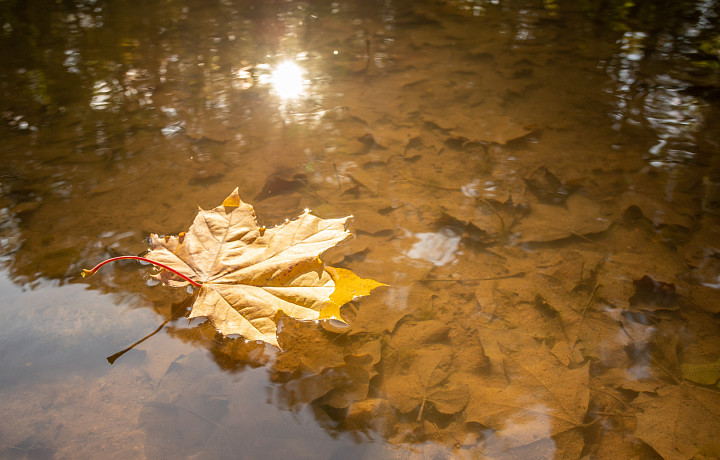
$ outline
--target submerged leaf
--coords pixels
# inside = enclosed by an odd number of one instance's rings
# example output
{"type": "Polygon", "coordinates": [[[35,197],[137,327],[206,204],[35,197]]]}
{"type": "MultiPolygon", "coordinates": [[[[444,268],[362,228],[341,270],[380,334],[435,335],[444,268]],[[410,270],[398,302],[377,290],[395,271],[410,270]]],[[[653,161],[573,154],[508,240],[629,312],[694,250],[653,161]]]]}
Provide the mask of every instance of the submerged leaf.
{"type": "Polygon", "coordinates": [[[567,368],[543,346],[538,346],[520,352],[503,349],[505,372],[509,379],[509,384],[501,389],[479,385],[471,385],[471,395],[466,411],[466,420],[480,423],[495,430],[495,435],[505,443],[505,448],[512,448],[531,444],[540,440],[566,432],[582,425],[589,403],[589,366],[585,365],[574,369],[567,368]]]}
{"type": "Polygon", "coordinates": [[[532,192],[542,203],[549,204],[564,204],[568,196],[568,190],[564,184],[553,174],[546,167],[540,167],[535,170],[525,181],[532,192]]]}
{"type": "Polygon", "coordinates": [[[521,240],[525,242],[545,242],[554,241],[574,236],[581,236],[603,232],[609,228],[612,222],[602,212],[598,204],[588,198],[581,195],[576,194],[570,196],[567,200],[567,208],[558,206],[539,203],[533,205],[529,216],[512,230],[520,233],[521,240]]]}
{"type": "Polygon", "coordinates": [[[396,372],[388,377],[385,384],[388,399],[392,405],[402,412],[409,412],[420,406],[417,418],[418,421],[422,419],[426,403],[432,403],[439,412],[446,414],[452,414],[460,411],[468,404],[468,392],[466,386],[449,378],[451,366],[451,350],[447,347],[437,345],[418,350],[414,354],[410,367],[404,370],[402,365],[396,372]]]}
{"type": "Polygon", "coordinates": [[[651,446],[665,459],[710,458],[717,458],[718,447],[715,435],[720,428],[720,393],[705,388],[686,385],[664,387],[655,395],[643,394],[634,403],[641,411],[637,416],[636,436],[651,446]]]}
{"type": "Polygon", "coordinates": [[[683,363],[680,367],[683,378],[684,378],[690,381],[704,385],[715,385],[720,379],[720,360],[715,361],[717,362],[703,364],[683,363]]]}
{"type": "Polygon", "coordinates": [[[647,274],[640,279],[632,281],[636,291],[629,300],[630,305],[643,309],[653,311],[653,310],[666,309],[673,310],[678,308],[676,290],[673,284],[655,280],[647,274]]]}

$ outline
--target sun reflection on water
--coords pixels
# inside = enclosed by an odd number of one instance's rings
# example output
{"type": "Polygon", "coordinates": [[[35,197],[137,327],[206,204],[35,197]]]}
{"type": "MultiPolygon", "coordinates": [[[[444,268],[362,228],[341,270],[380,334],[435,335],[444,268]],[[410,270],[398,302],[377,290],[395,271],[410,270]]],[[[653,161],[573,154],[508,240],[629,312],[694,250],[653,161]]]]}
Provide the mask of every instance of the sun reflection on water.
{"type": "MultiPolygon", "coordinates": [[[[303,124],[307,126],[316,126],[326,111],[322,107],[322,97],[313,88],[318,75],[308,78],[309,70],[299,64],[294,60],[289,59],[280,61],[276,64],[258,64],[255,69],[259,86],[267,88],[270,94],[276,97],[278,112],[284,123],[303,124]]],[[[306,53],[299,53],[297,58],[302,61],[307,59],[306,53]]]]}
{"type": "Polygon", "coordinates": [[[290,61],[282,61],[272,72],[270,78],[270,82],[275,93],[283,100],[295,99],[301,96],[304,92],[305,87],[304,78],[306,71],[294,62],[290,61]]]}

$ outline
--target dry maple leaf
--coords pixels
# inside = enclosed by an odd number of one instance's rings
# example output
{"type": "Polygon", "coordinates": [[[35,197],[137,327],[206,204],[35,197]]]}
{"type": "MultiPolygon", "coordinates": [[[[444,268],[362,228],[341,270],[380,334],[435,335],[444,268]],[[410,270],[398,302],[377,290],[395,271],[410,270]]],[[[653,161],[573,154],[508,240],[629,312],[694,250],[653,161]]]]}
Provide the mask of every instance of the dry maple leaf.
{"type": "Polygon", "coordinates": [[[632,404],[641,410],[636,416],[637,421],[635,436],[652,447],[664,459],[670,460],[696,458],[717,458],[718,446],[716,434],[720,428],[720,393],[710,388],[686,384],[662,386],[655,394],[641,393],[632,404]]]}
{"type": "MultiPolygon", "coordinates": [[[[325,266],[319,258],[326,250],[353,236],[345,227],[350,217],[334,219],[322,219],[312,215],[306,210],[296,219],[268,229],[259,226],[252,206],[242,201],[236,188],[218,207],[210,210],[200,209],[188,231],[177,236],[165,236],[151,235],[152,248],[144,259],[164,269],[154,277],[172,286],[196,285],[200,288],[188,317],[207,317],[224,336],[239,335],[248,340],[260,340],[277,346],[277,320],[279,312],[300,320],[332,318],[342,321],[339,310],[341,306],[354,298],[368,294],[383,283],[359,278],[349,270],[325,266]]],[[[114,258],[104,262],[83,274],[91,274],[114,258]]]]}
{"type": "Polygon", "coordinates": [[[522,352],[507,349],[500,344],[500,349],[503,355],[504,372],[508,379],[508,383],[504,388],[473,384],[473,379],[468,377],[468,387],[471,391],[469,402],[466,409],[465,420],[469,422],[476,422],[493,429],[494,435],[504,440],[506,449],[529,445],[542,439],[552,437],[582,426],[590,402],[589,375],[589,364],[572,369],[563,364],[544,346],[527,341],[522,352]]]}
{"type": "Polygon", "coordinates": [[[386,377],[384,384],[389,402],[401,412],[406,413],[411,411],[420,406],[417,418],[418,422],[422,420],[425,407],[427,403],[431,403],[440,412],[446,414],[453,414],[465,408],[468,402],[468,391],[465,385],[459,384],[450,379],[451,356],[449,347],[443,346],[429,346],[416,350],[408,368],[404,369],[404,363],[393,373],[386,377]]]}

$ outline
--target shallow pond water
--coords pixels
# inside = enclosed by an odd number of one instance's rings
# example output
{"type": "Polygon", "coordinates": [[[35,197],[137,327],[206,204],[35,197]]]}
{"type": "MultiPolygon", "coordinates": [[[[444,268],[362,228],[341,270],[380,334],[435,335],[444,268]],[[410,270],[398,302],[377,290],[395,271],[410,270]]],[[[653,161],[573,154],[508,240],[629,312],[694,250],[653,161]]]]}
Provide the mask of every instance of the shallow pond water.
{"type": "Polygon", "coordinates": [[[0,458],[485,458],[717,458],[720,451],[715,435],[720,429],[720,37],[717,2],[444,0],[436,1],[207,1],[12,0],[0,2],[0,133],[0,364],[0,458]],[[216,207],[235,187],[268,227],[298,216],[306,207],[324,219],[352,215],[355,238],[324,255],[325,262],[389,284],[343,308],[349,327],[339,330],[323,323],[282,320],[278,348],[219,336],[210,323],[184,318],[189,292],[150,282],[151,269],[132,261],[117,262],[85,280],[79,272],[109,257],[144,253],[150,233],[175,234],[186,231],[198,209],[216,207]]]}

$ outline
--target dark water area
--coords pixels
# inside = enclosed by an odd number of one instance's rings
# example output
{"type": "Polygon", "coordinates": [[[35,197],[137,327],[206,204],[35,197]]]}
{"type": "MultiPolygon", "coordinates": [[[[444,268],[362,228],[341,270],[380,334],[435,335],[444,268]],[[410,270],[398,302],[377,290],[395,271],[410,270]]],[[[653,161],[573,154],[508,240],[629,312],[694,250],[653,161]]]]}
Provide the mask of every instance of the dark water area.
{"type": "Polygon", "coordinates": [[[507,0],[337,1],[153,0],[142,2],[90,0],[0,0],[0,374],[0,459],[8,458],[479,458],[720,458],[720,187],[720,5],[715,1],[511,1],[507,0]],[[235,187],[269,228],[309,209],[322,219],[353,215],[354,239],[325,254],[323,261],[389,285],[342,308],[348,328],[282,318],[278,347],[220,336],[208,321],[185,318],[190,292],[153,282],[150,267],[130,261],[112,263],[88,279],[80,271],[110,257],[143,254],[151,235],[186,232],[198,210],[216,207],[235,187]],[[161,330],[110,363],[106,360],[168,322],[161,330]]]}

